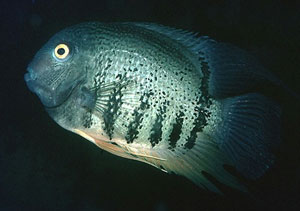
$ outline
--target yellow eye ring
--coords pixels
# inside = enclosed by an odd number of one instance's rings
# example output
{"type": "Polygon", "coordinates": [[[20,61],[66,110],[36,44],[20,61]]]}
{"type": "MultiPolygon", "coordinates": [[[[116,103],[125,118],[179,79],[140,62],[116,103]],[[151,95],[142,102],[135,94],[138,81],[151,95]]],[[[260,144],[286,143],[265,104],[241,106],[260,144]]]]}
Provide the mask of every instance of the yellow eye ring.
{"type": "Polygon", "coordinates": [[[61,44],[57,45],[54,51],[55,57],[59,59],[64,59],[68,56],[70,51],[68,46],[65,44],[61,44]]]}

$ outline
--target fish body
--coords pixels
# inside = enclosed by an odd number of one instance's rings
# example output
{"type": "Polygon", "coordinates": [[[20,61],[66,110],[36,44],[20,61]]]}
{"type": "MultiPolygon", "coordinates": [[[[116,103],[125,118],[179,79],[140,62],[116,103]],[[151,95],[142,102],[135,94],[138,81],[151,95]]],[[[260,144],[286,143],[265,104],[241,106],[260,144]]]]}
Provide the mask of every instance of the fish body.
{"type": "Polygon", "coordinates": [[[274,158],[271,151],[279,142],[279,123],[280,109],[274,102],[261,94],[252,91],[254,87],[266,81],[272,81],[273,77],[254,59],[243,51],[230,45],[217,42],[207,37],[198,37],[192,33],[159,25],[146,23],[107,23],[89,22],[69,27],[54,35],[36,55],[28,67],[28,71],[25,75],[25,80],[30,90],[37,94],[50,116],[63,128],[78,134],[92,142],[101,148],[119,156],[144,162],[154,166],[166,172],[173,172],[187,177],[200,186],[216,192],[220,190],[208,179],[207,174],[232,187],[245,191],[245,187],[224,169],[224,165],[232,165],[243,175],[249,178],[258,178],[272,165],[274,158]]]}

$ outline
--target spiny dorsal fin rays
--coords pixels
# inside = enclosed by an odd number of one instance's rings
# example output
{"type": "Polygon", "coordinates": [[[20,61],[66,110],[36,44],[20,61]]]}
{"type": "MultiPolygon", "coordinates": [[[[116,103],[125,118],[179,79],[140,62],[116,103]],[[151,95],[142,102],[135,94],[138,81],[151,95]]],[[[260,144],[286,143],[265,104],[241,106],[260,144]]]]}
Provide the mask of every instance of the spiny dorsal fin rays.
{"type": "Polygon", "coordinates": [[[255,87],[262,85],[260,84],[270,83],[279,87],[283,87],[288,92],[295,96],[283,83],[283,82],[264,68],[253,55],[239,48],[229,44],[221,42],[218,42],[206,36],[197,36],[197,34],[184,30],[179,30],[171,27],[167,27],[159,24],[147,23],[127,23],[160,33],[168,37],[181,43],[197,55],[199,59],[205,61],[208,65],[210,69],[209,94],[216,98],[226,98],[230,96],[234,96],[248,92],[255,87]]]}
{"type": "MultiPolygon", "coordinates": [[[[174,28],[165,26],[160,24],[148,23],[126,23],[128,24],[132,24],[136,26],[142,27],[165,35],[177,41],[178,41],[187,47],[192,49],[200,43],[200,40],[202,43],[202,40],[209,39],[207,36],[201,36],[199,39],[198,34],[200,33],[196,32],[193,32],[185,30],[179,29],[174,28]]],[[[195,51],[197,51],[196,48],[195,51]]]]}
{"type": "Polygon", "coordinates": [[[197,36],[200,33],[179,29],[178,29],[166,26],[160,24],[148,23],[145,22],[144,24],[143,22],[135,23],[130,22],[126,24],[131,24],[149,29],[155,31],[159,33],[164,34],[171,37],[175,40],[182,42],[186,45],[188,46],[192,46],[198,41],[197,36]]]}

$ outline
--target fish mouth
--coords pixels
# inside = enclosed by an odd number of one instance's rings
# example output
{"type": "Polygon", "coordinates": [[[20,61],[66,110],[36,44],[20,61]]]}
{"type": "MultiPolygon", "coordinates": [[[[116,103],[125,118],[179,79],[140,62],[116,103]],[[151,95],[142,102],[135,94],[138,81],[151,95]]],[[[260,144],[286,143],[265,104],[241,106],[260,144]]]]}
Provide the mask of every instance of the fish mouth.
{"type": "Polygon", "coordinates": [[[72,81],[69,83],[65,83],[60,85],[56,88],[54,89],[50,89],[52,88],[46,86],[37,80],[37,78],[34,74],[34,71],[30,68],[27,69],[28,72],[24,75],[24,79],[29,89],[38,96],[44,106],[45,107],[49,109],[50,108],[55,108],[60,106],[66,102],[70,97],[74,91],[83,81],[83,79],[74,81],[72,81]]]}

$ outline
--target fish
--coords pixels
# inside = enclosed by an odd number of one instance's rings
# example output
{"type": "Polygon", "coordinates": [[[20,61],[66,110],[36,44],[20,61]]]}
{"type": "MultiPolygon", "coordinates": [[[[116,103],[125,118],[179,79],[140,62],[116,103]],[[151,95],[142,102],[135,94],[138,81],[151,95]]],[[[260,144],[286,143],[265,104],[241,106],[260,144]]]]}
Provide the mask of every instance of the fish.
{"type": "Polygon", "coordinates": [[[207,36],[201,36],[197,33],[153,23],[125,22],[114,23],[86,22],[65,28],[54,35],[36,54],[28,66],[24,79],[30,91],[37,95],[50,117],[63,128],[79,135],[103,149],[115,155],[149,164],[165,172],[179,175],[187,178],[203,189],[218,193],[223,193],[215,181],[246,193],[248,188],[225,166],[232,166],[241,177],[254,180],[260,177],[274,165],[275,159],[274,152],[280,144],[280,125],[281,109],[277,102],[259,91],[257,87],[266,83],[276,83],[276,78],[260,64],[254,56],[233,45],[217,41],[207,36]]]}

